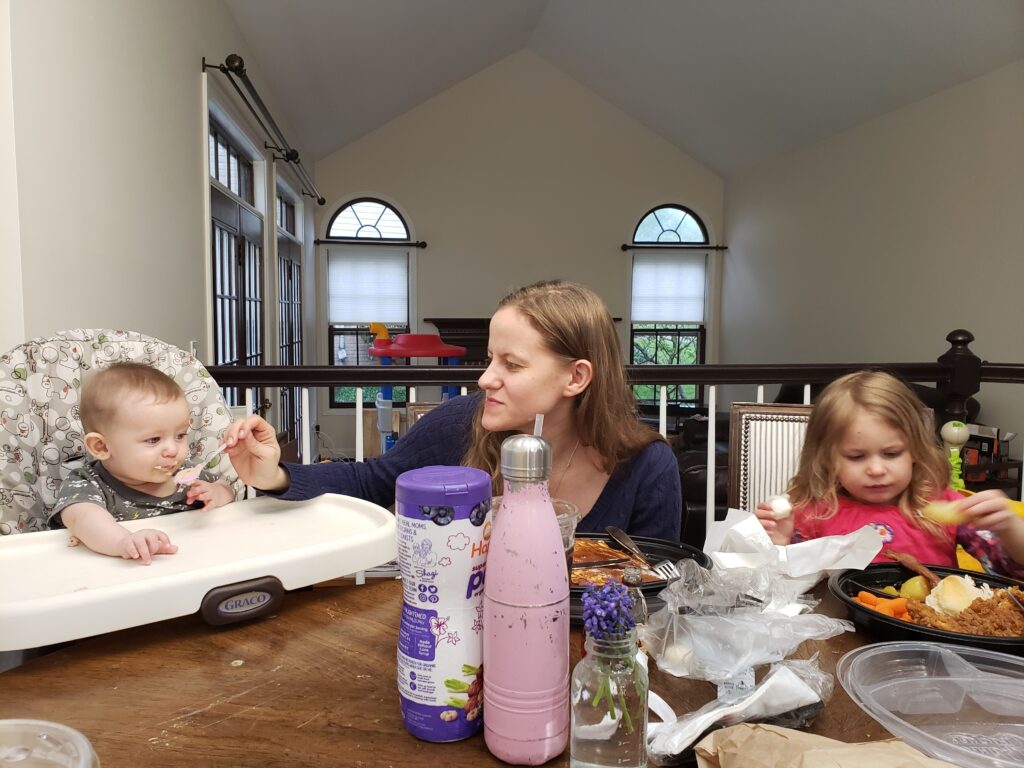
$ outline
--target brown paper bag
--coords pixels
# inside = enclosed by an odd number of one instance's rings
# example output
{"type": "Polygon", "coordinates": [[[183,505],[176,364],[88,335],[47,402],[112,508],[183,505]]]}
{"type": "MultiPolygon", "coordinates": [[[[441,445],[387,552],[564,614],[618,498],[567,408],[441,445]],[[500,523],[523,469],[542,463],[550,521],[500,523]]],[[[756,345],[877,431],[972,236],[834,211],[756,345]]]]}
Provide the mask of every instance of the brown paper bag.
{"type": "Polygon", "coordinates": [[[956,768],[953,764],[930,758],[898,739],[851,744],[796,730],[767,725],[744,723],[712,732],[698,743],[694,748],[699,768],[956,768]]]}

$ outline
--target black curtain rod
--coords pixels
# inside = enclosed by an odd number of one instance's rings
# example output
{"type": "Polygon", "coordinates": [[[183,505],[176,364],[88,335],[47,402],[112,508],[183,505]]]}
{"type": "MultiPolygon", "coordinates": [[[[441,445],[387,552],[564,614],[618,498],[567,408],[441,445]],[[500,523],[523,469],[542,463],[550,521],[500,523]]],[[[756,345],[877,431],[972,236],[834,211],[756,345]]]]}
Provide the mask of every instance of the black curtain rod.
{"type": "Polygon", "coordinates": [[[319,205],[324,205],[326,200],[318,191],[301,161],[298,151],[289,144],[246,73],[243,60],[238,54],[229,54],[222,65],[207,64],[204,56],[202,64],[204,73],[208,68],[216,69],[224,74],[265,133],[274,144],[265,143],[265,147],[282,153],[276,157],[294,165],[304,187],[302,194],[315,199],[319,205]],[[236,81],[236,76],[245,88],[244,93],[236,81]]]}
{"type": "Polygon", "coordinates": [[[682,243],[675,244],[673,243],[656,244],[651,243],[647,244],[621,244],[621,251],[640,250],[702,250],[723,251],[728,250],[727,246],[720,245],[682,243]]]}
{"type": "Polygon", "coordinates": [[[361,246],[365,245],[374,246],[409,246],[421,249],[427,248],[427,243],[423,241],[399,240],[392,240],[369,238],[347,237],[333,237],[335,238],[314,239],[314,245],[333,244],[356,244],[361,246]]]}

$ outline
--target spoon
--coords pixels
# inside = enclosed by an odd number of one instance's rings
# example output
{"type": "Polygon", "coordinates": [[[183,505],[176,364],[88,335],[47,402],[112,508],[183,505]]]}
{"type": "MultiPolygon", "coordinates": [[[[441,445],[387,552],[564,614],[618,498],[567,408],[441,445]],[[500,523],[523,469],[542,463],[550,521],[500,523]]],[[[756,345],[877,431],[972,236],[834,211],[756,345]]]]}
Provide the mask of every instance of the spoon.
{"type": "Polygon", "coordinates": [[[209,463],[212,459],[226,450],[229,446],[225,443],[208,455],[202,460],[180,470],[174,475],[174,479],[179,486],[192,484],[198,478],[204,466],[209,463]]]}

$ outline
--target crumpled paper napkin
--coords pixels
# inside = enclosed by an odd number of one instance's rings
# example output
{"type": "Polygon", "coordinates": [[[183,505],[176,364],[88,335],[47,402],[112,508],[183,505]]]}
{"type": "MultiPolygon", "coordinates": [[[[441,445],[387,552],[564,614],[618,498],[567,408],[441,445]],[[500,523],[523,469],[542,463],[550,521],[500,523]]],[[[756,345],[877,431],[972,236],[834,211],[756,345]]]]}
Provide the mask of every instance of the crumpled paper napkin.
{"type": "Polygon", "coordinates": [[[739,509],[729,509],[725,520],[713,522],[708,531],[703,551],[711,557],[715,567],[724,569],[740,567],[757,569],[766,568],[774,570],[795,581],[800,593],[810,590],[823,576],[833,571],[865,568],[881,550],[883,543],[875,528],[868,526],[846,535],[826,537],[784,546],[774,544],[755,515],[739,509]]]}

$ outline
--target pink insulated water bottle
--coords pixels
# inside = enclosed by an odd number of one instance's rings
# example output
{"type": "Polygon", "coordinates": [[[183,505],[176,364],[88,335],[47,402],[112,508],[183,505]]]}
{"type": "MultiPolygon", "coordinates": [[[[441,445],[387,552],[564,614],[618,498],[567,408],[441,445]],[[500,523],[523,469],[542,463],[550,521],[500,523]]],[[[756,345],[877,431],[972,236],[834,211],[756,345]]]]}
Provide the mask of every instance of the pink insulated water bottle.
{"type": "Polygon", "coordinates": [[[517,435],[505,439],[501,451],[501,467],[504,478],[504,494],[500,510],[495,515],[488,556],[484,595],[483,688],[485,741],[491,754],[511,764],[539,765],[562,753],[567,745],[569,721],[569,581],[562,539],[547,487],[551,464],[551,448],[541,437],[517,435]]]}

